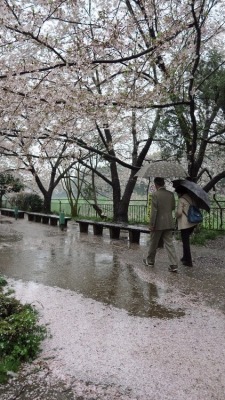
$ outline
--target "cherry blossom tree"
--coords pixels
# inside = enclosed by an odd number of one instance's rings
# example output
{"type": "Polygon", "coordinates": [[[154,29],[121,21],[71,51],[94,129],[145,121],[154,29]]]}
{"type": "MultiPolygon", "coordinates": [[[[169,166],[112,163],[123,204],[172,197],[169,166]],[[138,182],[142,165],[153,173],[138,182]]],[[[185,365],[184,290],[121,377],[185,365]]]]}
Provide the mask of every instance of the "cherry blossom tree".
{"type": "Polygon", "coordinates": [[[51,201],[53,192],[61,180],[68,172],[77,161],[71,152],[71,148],[64,137],[64,141],[54,141],[54,148],[52,145],[51,141],[49,142],[48,138],[43,136],[36,137],[32,140],[24,135],[22,138],[18,132],[13,133],[4,137],[4,144],[2,140],[1,150],[5,157],[16,159],[18,168],[32,174],[33,177],[36,184],[44,198],[43,210],[47,213],[51,212],[51,201]],[[11,146],[9,145],[13,142],[11,146]]]}
{"type": "MultiPolygon", "coordinates": [[[[39,1],[34,4],[28,0],[16,1],[3,0],[0,5],[1,19],[0,33],[1,37],[0,113],[3,136],[18,131],[22,141],[25,136],[27,143],[41,133],[47,135],[48,145],[54,147],[57,141],[66,139],[75,149],[79,147],[88,153],[99,154],[105,162],[109,163],[112,177],[107,181],[113,187],[114,216],[115,220],[127,220],[126,212],[136,180],[135,173],[141,166],[156,136],[162,110],[175,109],[179,118],[181,107],[190,115],[186,154],[189,174],[193,177],[201,173],[202,164],[197,163],[198,145],[198,136],[196,119],[198,102],[199,69],[201,58],[210,47],[219,47],[221,35],[224,29],[224,3],[219,0],[115,0],[108,2],[97,0],[75,2],[71,0],[39,1]],[[122,192],[119,182],[118,164],[129,171],[127,184],[122,192]]],[[[11,141],[12,152],[15,144],[11,141]]],[[[168,141],[171,134],[168,130],[168,141]]]]}

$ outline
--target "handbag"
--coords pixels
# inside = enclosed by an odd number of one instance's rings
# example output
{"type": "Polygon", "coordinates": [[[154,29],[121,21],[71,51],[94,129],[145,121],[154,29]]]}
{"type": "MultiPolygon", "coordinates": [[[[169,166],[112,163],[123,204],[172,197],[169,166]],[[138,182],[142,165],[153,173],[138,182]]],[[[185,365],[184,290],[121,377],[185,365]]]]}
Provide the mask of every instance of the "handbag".
{"type": "Polygon", "coordinates": [[[197,224],[202,222],[203,221],[203,217],[201,212],[199,208],[196,206],[192,204],[185,198],[186,202],[187,200],[190,205],[189,206],[188,213],[186,214],[183,210],[183,212],[186,216],[189,223],[193,223],[197,224]]]}
{"type": "Polygon", "coordinates": [[[190,205],[189,207],[187,216],[188,222],[193,223],[201,223],[203,219],[202,213],[201,212],[198,207],[194,206],[195,205],[190,205]]]}

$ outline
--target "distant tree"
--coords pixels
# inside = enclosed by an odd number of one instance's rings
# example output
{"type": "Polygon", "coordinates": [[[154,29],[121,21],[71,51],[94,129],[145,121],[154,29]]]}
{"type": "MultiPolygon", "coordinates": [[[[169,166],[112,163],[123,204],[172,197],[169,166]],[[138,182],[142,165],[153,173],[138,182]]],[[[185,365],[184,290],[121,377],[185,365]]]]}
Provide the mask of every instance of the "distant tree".
{"type": "Polygon", "coordinates": [[[79,213],[78,206],[78,202],[80,198],[81,194],[82,186],[84,185],[85,175],[86,169],[81,170],[81,168],[79,168],[79,164],[72,167],[64,177],[61,182],[62,182],[63,189],[65,190],[70,207],[71,211],[71,215],[74,219],[79,213]]]}
{"type": "MultiPolygon", "coordinates": [[[[204,190],[210,191],[215,184],[225,177],[224,148],[225,150],[225,66],[222,55],[214,49],[204,55],[195,74],[194,78],[193,101],[189,108],[180,105],[163,112],[159,126],[160,133],[157,138],[158,145],[161,149],[161,154],[164,159],[171,157],[178,159],[186,158],[188,165],[188,170],[189,174],[193,180],[198,181],[204,174],[206,185],[204,190]]],[[[180,89],[182,94],[185,90],[185,82],[180,89]]]]}
{"type": "MultiPolygon", "coordinates": [[[[95,177],[95,170],[90,170],[79,163],[76,164],[78,165],[74,165],[66,176],[62,179],[62,183],[63,187],[66,192],[68,201],[70,205],[72,217],[76,217],[79,213],[78,202],[81,197],[85,199],[95,210],[98,215],[102,218],[104,218],[103,210],[99,207],[98,202],[97,190],[96,186],[95,177]]],[[[92,155],[90,162],[93,168],[97,169],[98,157],[93,157],[92,155]],[[95,164],[95,166],[92,165],[95,164]]]]}
{"type": "Polygon", "coordinates": [[[20,169],[30,173],[44,198],[43,211],[47,213],[51,213],[51,201],[53,192],[61,180],[67,173],[70,168],[77,162],[70,150],[69,144],[66,138],[62,141],[56,141],[50,144],[45,136],[40,138],[37,132],[35,137],[30,141],[24,136],[22,141],[20,136],[17,132],[10,135],[5,135],[5,146],[1,146],[2,154],[13,159],[17,159],[20,164],[20,169]],[[14,149],[10,149],[9,143],[13,142],[14,149]]]}

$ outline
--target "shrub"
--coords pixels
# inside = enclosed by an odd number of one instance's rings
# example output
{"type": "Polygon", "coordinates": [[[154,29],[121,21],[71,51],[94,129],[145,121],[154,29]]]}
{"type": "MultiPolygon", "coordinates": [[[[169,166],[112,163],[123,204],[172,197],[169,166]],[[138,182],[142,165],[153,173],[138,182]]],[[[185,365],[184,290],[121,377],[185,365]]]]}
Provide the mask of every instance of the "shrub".
{"type": "Polygon", "coordinates": [[[223,233],[219,231],[208,230],[204,229],[196,229],[190,239],[191,244],[200,245],[205,245],[208,239],[209,240],[214,240],[218,237],[223,235],[223,233]]]}
{"type": "Polygon", "coordinates": [[[32,306],[28,304],[23,305],[16,299],[10,296],[9,292],[7,293],[0,293],[0,384],[5,383],[7,380],[9,371],[16,372],[23,361],[24,362],[28,362],[35,358],[40,350],[40,345],[46,334],[46,329],[44,326],[38,325],[38,314],[36,310],[32,308],[32,306]]]}
{"type": "Polygon", "coordinates": [[[38,194],[32,193],[21,193],[11,198],[11,202],[12,206],[18,205],[19,209],[26,211],[38,212],[42,211],[43,207],[43,200],[38,194]]]}

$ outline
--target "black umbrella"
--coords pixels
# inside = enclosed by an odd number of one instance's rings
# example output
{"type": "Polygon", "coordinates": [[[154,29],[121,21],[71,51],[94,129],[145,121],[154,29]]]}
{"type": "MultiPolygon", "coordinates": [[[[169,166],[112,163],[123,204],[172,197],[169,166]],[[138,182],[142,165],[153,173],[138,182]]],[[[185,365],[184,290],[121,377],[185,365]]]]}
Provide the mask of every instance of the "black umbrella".
{"type": "Polygon", "coordinates": [[[208,195],[199,185],[194,182],[187,180],[176,180],[172,182],[175,189],[175,190],[180,187],[182,187],[195,201],[198,207],[207,211],[208,213],[210,210],[210,200],[208,195]]]}

